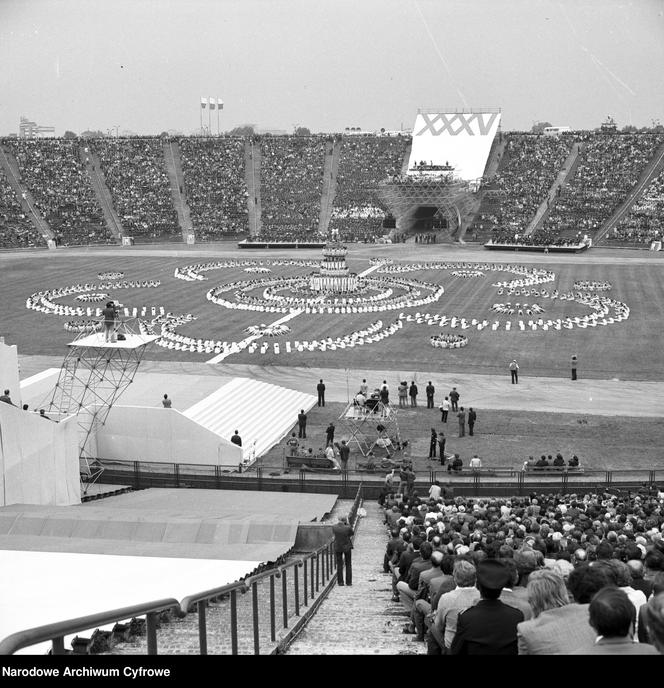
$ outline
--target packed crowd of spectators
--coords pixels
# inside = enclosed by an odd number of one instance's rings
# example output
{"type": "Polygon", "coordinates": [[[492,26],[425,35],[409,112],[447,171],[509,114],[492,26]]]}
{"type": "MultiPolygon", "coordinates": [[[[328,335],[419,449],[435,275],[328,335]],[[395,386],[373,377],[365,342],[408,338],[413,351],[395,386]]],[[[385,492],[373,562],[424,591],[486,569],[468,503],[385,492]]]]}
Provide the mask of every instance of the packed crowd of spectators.
{"type": "Polygon", "coordinates": [[[340,240],[348,242],[353,241],[367,242],[374,241],[384,233],[382,227],[382,218],[387,215],[387,209],[380,199],[377,191],[379,183],[389,177],[401,174],[404,158],[411,141],[410,137],[346,137],[342,138],[336,189],[330,226],[331,230],[338,231],[340,240]],[[373,209],[373,213],[363,214],[361,209],[373,209]],[[379,209],[382,214],[378,216],[374,209],[379,209]]]}
{"type": "Polygon", "coordinates": [[[59,244],[68,245],[103,243],[116,243],[106,229],[102,212],[96,198],[87,172],[80,158],[79,144],[76,140],[64,139],[7,139],[5,143],[16,159],[22,183],[26,185],[32,194],[37,208],[53,231],[59,244]]]}
{"type": "Polygon", "coordinates": [[[664,141],[664,136],[656,134],[594,134],[588,141],[581,153],[577,170],[568,183],[562,186],[543,227],[544,229],[566,237],[579,231],[593,235],[625,199],[638,180],[640,175],[660,144],[664,141]]]}
{"type": "Polygon", "coordinates": [[[45,242],[40,233],[35,230],[31,222],[25,215],[20,203],[3,170],[0,168],[0,247],[11,248],[43,246],[45,242]]]}
{"type": "Polygon", "coordinates": [[[170,185],[165,165],[162,140],[158,138],[137,138],[97,138],[91,140],[92,149],[98,156],[105,180],[125,234],[156,239],[171,235],[177,235],[181,233],[172,199],[170,185]]]}
{"type": "Polygon", "coordinates": [[[506,146],[499,172],[491,179],[492,199],[487,202],[471,228],[471,232],[478,234],[480,240],[485,240],[498,231],[510,231],[516,234],[523,233],[550,189],[573,145],[573,140],[570,136],[552,137],[541,135],[508,135],[506,146]]]}
{"type": "Polygon", "coordinates": [[[260,137],[261,161],[261,240],[311,240],[317,236],[321,203],[326,154],[331,151],[331,144],[326,137],[316,136],[294,136],[260,137]]]}
{"type": "MultiPolygon", "coordinates": [[[[656,654],[648,642],[664,653],[664,493],[649,484],[634,494],[539,494],[503,499],[454,497],[452,487],[435,482],[425,494],[418,494],[413,482],[400,482],[382,499],[390,537],[382,564],[384,572],[392,574],[393,602],[400,602],[411,619],[402,630],[414,634],[414,641],[426,642],[428,654],[559,654],[603,652],[600,625],[592,601],[601,590],[602,596],[618,589],[616,606],[626,599],[626,625],[610,642],[624,642],[627,653],[656,654]],[[488,609],[478,601],[492,599],[489,589],[497,591],[493,598],[520,613],[504,612],[510,620],[497,635],[487,631],[483,639],[469,639],[468,620],[488,609]],[[488,584],[493,577],[497,585],[488,584]]],[[[611,646],[606,653],[619,652],[619,648],[611,646]]]]}
{"type": "Polygon", "coordinates": [[[573,235],[565,236],[559,236],[555,230],[545,229],[540,230],[535,233],[526,236],[520,233],[507,229],[501,229],[493,232],[490,241],[496,244],[510,244],[522,246],[578,246],[584,242],[584,235],[580,231],[573,235]]]}
{"type": "Polygon", "coordinates": [[[197,241],[209,241],[224,235],[244,233],[248,231],[247,187],[244,173],[245,167],[244,155],[245,139],[235,137],[204,138],[183,137],[179,141],[186,196],[197,241]]]}
{"type": "Polygon", "coordinates": [[[653,241],[664,239],[664,171],[662,171],[648,186],[629,212],[606,238],[613,242],[644,244],[649,244],[653,241]]]}

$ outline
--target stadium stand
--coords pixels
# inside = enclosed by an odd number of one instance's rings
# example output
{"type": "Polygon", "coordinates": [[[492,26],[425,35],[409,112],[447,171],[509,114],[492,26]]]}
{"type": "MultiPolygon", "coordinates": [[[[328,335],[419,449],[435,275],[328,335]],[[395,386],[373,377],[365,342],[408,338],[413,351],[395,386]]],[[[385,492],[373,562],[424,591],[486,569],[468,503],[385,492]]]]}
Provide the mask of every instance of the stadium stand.
{"type": "MultiPolygon", "coordinates": [[[[442,595],[465,585],[457,580],[455,563],[464,561],[474,568],[487,559],[501,560],[511,572],[513,582],[500,594],[501,601],[522,611],[525,620],[536,617],[544,610],[528,581],[533,571],[551,569],[570,589],[557,606],[573,602],[587,603],[580,592],[589,577],[601,569],[604,576],[600,586],[615,585],[625,591],[635,606],[635,620],[652,590],[652,578],[664,571],[662,492],[644,489],[635,494],[619,495],[602,492],[586,494],[532,494],[526,497],[476,499],[452,496],[449,487],[434,483],[427,494],[386,495],[384,506],[385,523],[390,537],[383,560],[375,563],[392,575],[393,602],[400,601],[411,620],[402,630],[415,635],[415,640],[427,643],[428,654],[444,654],[450,651],[459,613],[473,601],[463,604],[450,616],[446,607],[451,601],[442,595]],[[431,562],[431,552],[442,553],[442,563],[437,570],[431,562]],[[439,603],[443,611],[437,615],[439,603]]],[[[642,622],[638,630],[638,640],[643,643],[650,642],[647,624],[642,622]]],[[[595,634],[589,631],[586,650],[592,649],[595,634]]],[[[524,644],[518,643],[518,654],[527,653],[524,644]]],[[[511,654],[517,654],[516,630],[511,654]]],[[[564,654],[578,648],[570,646],[564,654]]],[[[474,587],[474,579],[467,586],[474,587]]]]}
{"type": "Polygon", "coordinates": [[[247,188],[244,177],[244,157],[245,139],[235,137],[206,138],[190,137],[182,137],[179,141],[185,184],[185,190],[197,241],[209,241],[227,236],[245,233],[248,229],[247,188]]]}
{"type": "Polygon", "coordinates": [[[572,147],[573,140],[570,136],[552,137],[518,134],[507,134],[507,143],[498,173],[491,179],[490,192],[469,233],[482,242],[491,239],[498,240],[497,235],[506,232],[513,234],[523,234],[539,205],[544,199],[572,147]]]}
{"type": "Polygon", "coordinates": [[[264,136],[260,138],[261,166],[261,187],[262,223],[261,238],[267,240],[311,240],[317,236],[320,210],[327,136],[264,136]]]}
{"type": "MultiPolygon", "coordinates": [[[[540,228],[528,237],[528,245],[575,246],[585,234],[592,236],[626,198],[664,140],[664,134],[577,132],[551,137],[516,132],[504,134],[505,148],[496,174],[485,182],[480,210],[465,235],[472,240],[519,244],[532,218],[546,198],[574,143],[584,144],[576,167],[562,186],[540,228]]],[[[263,136],[250,139],[261,169],[253,194],[262,228],[256,239],[275,241],[318,241],[326,227],[342,241],[374,241],[384,234],[383,222],[389,213],[378,193],[379,182],[401,174],[411,138],[407,136],[345,135],[333,140],[328,136],[263,136]]],[[[14,155],[23,186],[34,196],[36,207],[51,227],[59,245],[117,243],[107,229],[85,166],[86,147],[96,154],[125,233],[143,241],[181,238],[160,137],[77,139],[2,139],[3,146],[14,155]]],[[[179,137],[185,193],[198,242],[245,234],[249,231],[248,196],[245,162],[251,160],[246,137],[221,137],[215,138],[179,137]]],[[[657,217],[661,213],[664,182],[660,173],[607,238],[610,244],[646,245],[663,234],[657,217]]],[[[0,247],[40,245],[44,241],[37,237],[5,177],[0,177],[3,228],[0,237],[0,247]]]]}
{"type": "Polygon", "coordinates": [[[378,196],[377,189],[380,182],[401,173],[404,158],[411,141],[410,137],[372,136],[347,136],[342,138],[342,145],[337,176],[337,183],[330,224],[330,229],[338,232],[340,241],[373,241],[384,233],[382,229],[382,220],[388,212],[385,206],[378,196]]]}
{"type": "Polygon", "coordinates": [[[569,184],[563,185],[543,229],[558,236],[570,238],[580,231],[591,235],[601,228],[602,224],[623,201],[637,182],[641,173],[664,139],[661,134],[616,134],[587,133],[576,136],[588,142],[581,154],[579,165],[569,184]]]}
{"type": "Polygon", "coordinates": [[[175,210],[172,201],[168,177],[165,169],[161,139],[157,137],[143,138],[98,138],[90,140],[90,145],[99,158],[106,184],[112,195],[113,202],[123,227],[123,233],[138,238],[145,238],[149,240],[160,239],[173,235],[180,237],[180,231],[175,210]]]}
{"type": "Polygon", "coordinates": [[[97,202],[88,176],[80,159],[79,144],[76,140],[57,139],[4,139],[4,143],[16,158],[22,182],[28,187],[34,198],[37,207],[51,227],[59,244],[68,245],[116,243],[105,227],[102,212],[97,202]]]}
{"type": "Polygon", "coordinates": [[[610,234],[606,239],[610,244],[649,245],[652,241],[661,240],[664,236],[664,224],[662,220],[664,213],[664,171],[662,171],[649,185],[628,214],[610,234]]]}
{"type": "Polygon", "coordinates": [[[3,170],[0,169],[0,246],[7,248],[18,248],[44,246],[45,242],[42,237],[34,228],[31,222],[26,218],[20,203],[3,170]]]}

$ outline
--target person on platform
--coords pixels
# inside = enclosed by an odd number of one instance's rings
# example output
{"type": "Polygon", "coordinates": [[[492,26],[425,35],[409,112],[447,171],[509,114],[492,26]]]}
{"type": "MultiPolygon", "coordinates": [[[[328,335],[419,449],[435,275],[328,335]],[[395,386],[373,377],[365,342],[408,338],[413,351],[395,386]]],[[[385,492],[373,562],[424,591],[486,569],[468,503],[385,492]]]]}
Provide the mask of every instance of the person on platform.
{"type": "Polygon", "coordinates": [[[366,379],[363,379],[359,389],[361,394],[365,397],[365,399],[368,397],[369,393],[369,388],[366,379]]]}
{"type": "Polygon", "coordinates": [[[12,405],[14,405],[10,397],[10,391],[9,389],[5,389],[2,395],[0,395],[0,402],[3,402],[12,405]]]}
{"type": "Polygon", "coordinates": [[[117,310],[113,301],[106,302],[106,306],[102,311],[102,315],[104,319],[104,339],[105,343],[111,343],[116,341],[115,329],[116,325],[116,320],[118,316],[117,310]]]}
{"type": "Polygon", "coordinates": [[[480,458],[476,453],[471,459],[469,463],[469,468],[472,470],[477,470],[482,468],[482,463],[480,458]]]}
{"type": "Polygon", "coordinates": [[[40,417],[48,420],[52,420],[48,415],[47,416],[44,408],[40,409],[39,414],[40,417]]]}
{"type": "Polygon", "coordinates": [[[578,380],[577,379],[577,371],[578,359],[577,355],[572,355],[571,360],[571,377],[572,381],[578,380]]]}
{"type": "Polygon", "coordinates": [[[162,404],[164,408],[171,408],[172,406],[172,402],[169,398],[167,394],[163,394],[162,404]]]}
{"type": "Polygon", "coordinates": [[[298,438],[306,438],[306,432],[307,416],[302,408],[297,418],[299,431],[298,438]]]}
{"type": "Polygon", "coordinates": [[[318,405],[320,407],[325,407],[325,391],[326,387],[322,379],[320,379],[318,385],[317,383],[318,405]]]}
{"type": "Polygon", "coordinates": [[[352,569],[353,529],[349,524],[347,515],[341,515],[336,523],[332,528],[334,539],[334,548],[336,560],[337,578],[337,586],[352,585],[352,569]],[[344,568],[345,570],[345,582],[344,579],[344,568]]]}
{"type": "Polygon", "coordinates": [[[231,436],[230,441],[238,446],[242,447],[242,440],[239,434],[237,428],[234,432],[233,436],[231,436]]]}

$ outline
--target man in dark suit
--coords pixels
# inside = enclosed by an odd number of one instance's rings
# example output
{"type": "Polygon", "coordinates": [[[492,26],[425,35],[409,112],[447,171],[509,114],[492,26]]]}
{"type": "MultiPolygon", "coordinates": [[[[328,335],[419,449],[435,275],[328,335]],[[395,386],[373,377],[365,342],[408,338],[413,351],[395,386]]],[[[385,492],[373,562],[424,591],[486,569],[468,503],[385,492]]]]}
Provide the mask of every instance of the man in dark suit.
{"type": "Polygon", "coordinates": [[[427,401],[427,408],[434,409],[434,402],[435,388],[430,380],[428,383],[425,389],[427,401]]]}
{"type": "Polygon", "coordinates": [[[450,654],[469,655],[518,655],[517,634],[517,624],[525,619],[521,611],[503,603],[498,599],[503,588],[510,583],[510,575],[504,564],[498,560],[488,559],[477,564],[477,587],[481,596],[479,602],[459,615],[457,622],[457,630],[450,649],[450,654]]]}
{"type": "Polygon", "coordinates": [[[325,407],[325,391],[326,387],[321,378],[317,386],[318,402],[319,407],[325,407]]]}
{"type": "Polygon", "coordinates": [[[474,426],[477,417],[476,413],[472,407],[470,407],[468,413],[468,423],[469,435],[473,437],[474,431],[474,426]]]}
{"type": "Polygon", "coordinates": [[[344,586],[344,566],[345,568],[345,585],[352,586],[352,560],[351,556],[353,545],[352,539],[353,533],[353,529],[349,524],[347,516],[342,515],[336,524],[332,527],[334,538],[334,547],[336,559],[337,575],[337,585],[344,586]]]}
{"type": "Polygon", "coordinates": [[[593,645],[582,646],[569,654],[575,655],[579,654],[596,655],[659,655],[655,647],[647,643],[634,642],[633,638],[636,618],[636,610],[625,591],[615,586],[606,586],[595,595],[589,605],[589,623],[598,635],[593,645]]]}
{"type": "Polygon", "coordinates": [[[298,438],[306,438],[306,430],[307,416],[302,408],[298,416],[298,423],[299,431],[298,438]]]}

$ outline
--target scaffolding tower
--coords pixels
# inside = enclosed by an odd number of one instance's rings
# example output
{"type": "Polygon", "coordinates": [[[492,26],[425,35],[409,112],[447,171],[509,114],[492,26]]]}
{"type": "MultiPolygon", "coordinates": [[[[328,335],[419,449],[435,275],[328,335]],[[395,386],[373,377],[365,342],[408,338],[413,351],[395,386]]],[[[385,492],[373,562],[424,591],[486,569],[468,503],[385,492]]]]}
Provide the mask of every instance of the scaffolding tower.
{"type": "Polygon", "coordinates": [[[346,406],[339,419],[348,436],[347,444],[358,448],[362,455],[366,457],[369,452],[374,450],[385,451],[389,457],[396,451],[400,451],[403,445],[398,424],[398,408],[388,403],[386,404],[379,400],[375,400],[375,404],[359,406],[353,400],[346,406]]]}
{"type": "Polygon", "coordinates": [[[88,488],[97,481],[105,469],[96,454],[96,434],[99,427],[103,426],[113,405],[131,383],[149,345],[159,337],[148,333],[143,323],[134,319],[120,321],[116,326],[114,341],[106,342],[104,332],[83,332],[72,342],[68,344],[68,351],[63,362],[49,405],[49,411],[64,416],[76,415],[79,428],[79,455],[83,494],[87,494],[88,488]]]}

